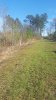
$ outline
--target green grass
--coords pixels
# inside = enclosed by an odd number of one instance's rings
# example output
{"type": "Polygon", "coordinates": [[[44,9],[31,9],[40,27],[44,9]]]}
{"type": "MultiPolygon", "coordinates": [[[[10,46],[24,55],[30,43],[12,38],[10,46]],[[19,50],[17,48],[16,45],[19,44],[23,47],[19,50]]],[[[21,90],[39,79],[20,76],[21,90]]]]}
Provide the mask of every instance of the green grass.
{"type": "Polygon", "coordinates": [[[12,57],[7,60],[3,61],[0,65],[0,100],[56,100],[56,72],[56,53],[53,51],[56,51],[56,44],[55,42],[51,42],[43,40],[39,41],[39,40],[37,41],[31,45],[29,45],[25,47],[23,47],[16,52],[13,56],[14,57],[12,57]]]}

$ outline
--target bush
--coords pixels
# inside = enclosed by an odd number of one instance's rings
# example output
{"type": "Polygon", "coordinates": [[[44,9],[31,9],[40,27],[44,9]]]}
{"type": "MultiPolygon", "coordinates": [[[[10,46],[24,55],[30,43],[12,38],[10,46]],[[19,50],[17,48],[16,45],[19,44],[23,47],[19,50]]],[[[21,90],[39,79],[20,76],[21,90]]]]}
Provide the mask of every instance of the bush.
{"type": "Polygon", "coordinates": [[[53,40],[55,40],[56,42],[56,30],[53,35],[53,40]]]}
{"type": "Polygon", "coordinates": [[[56,30],[54,33],[50,34],[49,33],[48,39],[51,40],[56,41],[56,30]]]}

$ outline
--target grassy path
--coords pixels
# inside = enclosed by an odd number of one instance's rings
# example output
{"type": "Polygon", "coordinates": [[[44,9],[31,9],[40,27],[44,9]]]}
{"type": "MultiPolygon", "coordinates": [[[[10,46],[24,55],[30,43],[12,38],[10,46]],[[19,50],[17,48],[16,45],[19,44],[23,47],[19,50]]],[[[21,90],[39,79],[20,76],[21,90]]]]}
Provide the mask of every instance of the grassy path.
{"type": "MultiPolygon", "coordinates": [[[[56,72],[56,52],[55,54],[56,48],[56,43],[54,42],[50,42],[42,40],[40,42],[39,40],[34,43],[25,47],[23,47],[15,52],[12,57],[8,59],[3,61],[4,62],[0,63],[0,100],[56,100],[56,72]]],[[[16,49],[18,49],[17,47],[16,49]]]]}

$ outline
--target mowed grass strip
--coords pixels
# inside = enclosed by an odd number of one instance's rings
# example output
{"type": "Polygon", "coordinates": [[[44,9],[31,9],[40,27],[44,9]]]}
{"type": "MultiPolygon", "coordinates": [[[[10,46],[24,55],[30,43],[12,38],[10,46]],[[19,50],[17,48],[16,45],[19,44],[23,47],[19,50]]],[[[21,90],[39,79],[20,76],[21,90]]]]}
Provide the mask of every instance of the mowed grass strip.
{"type": "Polygon", "coordinates": [[[21,49],[15,48],[19,50],[12,56],[14,57],[8,58],[10,59],[4,61],[1,63],[0,64],[0,100],[56,100],[56,52],[55,54],[56,48],[56,42],[51,42],[43,40],[39,40],[34,43],[30,45],[20,48],[21,49]]]}

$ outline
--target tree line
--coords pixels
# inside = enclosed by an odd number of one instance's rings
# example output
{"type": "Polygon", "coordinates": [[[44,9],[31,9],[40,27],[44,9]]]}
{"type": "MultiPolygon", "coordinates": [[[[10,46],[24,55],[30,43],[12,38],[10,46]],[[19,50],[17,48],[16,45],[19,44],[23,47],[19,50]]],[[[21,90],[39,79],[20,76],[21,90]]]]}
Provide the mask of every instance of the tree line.
{"type": "MultiPolygon", "coordinates": [[[[21,44],[24,40],[24,42],[28,40],[28,39],[37,38],[37,39],[42,38],[42,33],[45,28],[45,27],[48,22],[48,17],[47,13],[44,13],[40,15],[38,14],[34,15],[36,16],[31,15],[27,15],[24,20],[24,24],[22,24],[20,20],[19,19],[19,18],[14,19],[14,18],[9,15],[5,15],[3,18],[3,27],[2,25],[3,29],[2,34],[0,34],[0,43],[4,44],[3,45],[7,44],[8,45],[13,45],[20,41],[21,44]]],[[[50,39],[51,37],[51,39],[55,38],[56,40],[56,20],[54,20],[54,21],[50,26],[48,32],[47,31],[48,35],[48,39],[50,39]],[[54,30],[55,31],[52,31],[53,27],[55,27],[54,30]],[[51,27],[52,25],[52,28],[50,28],[51,27]]]]}
{"type": "Polygon", "coordinates": [[[38,14],[34,16],[32,15],[27,15],[25,19],[24,20],[24,24],[22,24],[20,20],[19,19],[19,18],[14,19],[14,18],[9,15],[5,15],[3,18],[3,32],[2,30],[3,33],[1,37],[0,35],[0,42],[4,44],[12,45],[13,43],[13,45],[18,42],[21,41],[21,42],[25,41],[29,39],[36,38],[34,37],[39,38],[42,36],[42,32],[45,27],[45,26],[47,22],[47,14],[45,13],[40,15],[38,14]]]}
{"type": "Polygon", "coordinates": [[[47,39],[54,41],[56,41],[56,18],[54,18],[50,24],[49,28],[47,33],[48,33],[47,39]]]}

